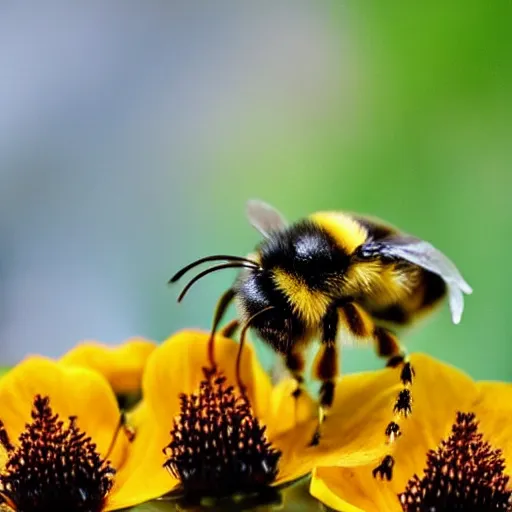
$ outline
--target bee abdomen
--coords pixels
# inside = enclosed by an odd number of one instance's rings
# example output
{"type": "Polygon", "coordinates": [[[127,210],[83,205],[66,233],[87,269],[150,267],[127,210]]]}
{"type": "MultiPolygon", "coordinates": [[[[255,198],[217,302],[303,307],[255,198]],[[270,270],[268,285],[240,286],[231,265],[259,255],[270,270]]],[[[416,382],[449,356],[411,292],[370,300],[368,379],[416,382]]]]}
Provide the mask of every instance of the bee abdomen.
{"type": "Polygon", "coordinates": [[[438,275],[428,271],[424,271],[422,280],[423,292],[423,296],[422,307],[429,307],[434,305],[440,300],[445,297],[447,290],[446,284],[444,280],[438,275]]]}

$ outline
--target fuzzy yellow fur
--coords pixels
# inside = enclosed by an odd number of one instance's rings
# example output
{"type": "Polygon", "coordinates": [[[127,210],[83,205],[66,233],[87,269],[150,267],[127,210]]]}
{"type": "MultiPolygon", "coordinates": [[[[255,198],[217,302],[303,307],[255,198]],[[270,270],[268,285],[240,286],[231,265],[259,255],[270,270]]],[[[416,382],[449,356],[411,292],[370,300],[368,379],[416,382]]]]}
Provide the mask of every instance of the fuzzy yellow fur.
{"type": "Polygon", "coordinates": [[[402,301],[406,299],[410,300],[410,296],[411,292],[417,283],[414,273],[404,271],[403,269],[399,269],[393,264],[384,264],[378,261],[365,262],[357,263],[351,266],[347,274],[345,282],[345,290],[347,294],[361,295],[361,293],[365,295],[375,303],[380,305],[384,305],[402,301]]]}
{"type": "Polygon", "coordinates": [[[295,313],[299,316],[309,325],[314,325],[320,322],[325,313],[331,299],[322,292],[312,290],[300,279],[280,269],[273,270],[273,279],[277,287],[286,295],[291,306],[295,313]]]}
{"type": "Polygon", "coordinates": [[[311,215],[310,219],[329,233],[340,247],[349,255],[353,253],[357,247],[364,243],[367,237],[367,231],[361,224],[348,215],[338,212],[318,212],[311,215]]]}

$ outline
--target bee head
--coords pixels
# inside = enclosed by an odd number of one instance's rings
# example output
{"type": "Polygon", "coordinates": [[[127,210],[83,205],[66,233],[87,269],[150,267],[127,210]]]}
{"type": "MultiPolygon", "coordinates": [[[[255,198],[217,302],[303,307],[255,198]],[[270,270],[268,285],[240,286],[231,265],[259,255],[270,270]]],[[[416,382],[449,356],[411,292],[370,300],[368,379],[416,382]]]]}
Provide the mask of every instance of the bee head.
{"type": "Polygon", "coordinates": [[[305,330],[305,325],[294,312],[285,293],[275,286],[271,271],[264,269],[248,269],[241,272],[235,285],[236,295],[236,304],[240,317],[246,321],[257,315],[251,322],[251,326],[261,338],[271,345],[276,351],[285,354],[293,342],[303,337],[305,330]],[[267,309],[262,315],[257,314],[267,309]]]}
{"type": "Polygon", "coordinates": [[[273,290],[288,307],[294,315],[299,317],[308,324],[316,323],[320,320],[332,299],[335,290],[337,290],[350,261],[350,257],[341,250],[331,236],[318,225],[310,221],[304,221],[291,226],[286,230],[274,234],[263,242],[259,249],[259,256],[261,267],[267,281],[266,289],[273,290]]]}
{"type": "Polygon", "coordinates": [[[291,283],[301,284],[312,291],[323,291],[327,294],[332,287],[332,279],[341,276],[348,266],[350,258],[336,243],[332,236],[316,223],[306,220],[291,226],[287,230],[277,233],[264,241],[260,247],[260,258],[262,268],[272,272],[276,285],[280,288],[285,290],[291,283]]]}

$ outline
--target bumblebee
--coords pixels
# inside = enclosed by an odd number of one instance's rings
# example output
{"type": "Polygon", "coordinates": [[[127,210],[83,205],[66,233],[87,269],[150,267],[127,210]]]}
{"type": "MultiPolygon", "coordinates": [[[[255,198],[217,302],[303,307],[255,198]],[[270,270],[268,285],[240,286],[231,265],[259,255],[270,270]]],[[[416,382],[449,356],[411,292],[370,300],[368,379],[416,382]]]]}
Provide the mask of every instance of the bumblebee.
{"type": "MultiPolygon", "coordinates": [[[[277,210],[261,201],[248,201],[247,214],[251,223],[264,237],[254,252],[247,257],[220,255],[203,258],[185,267],[170,280],[175,282],[196,265],[210,261],[226,261],[200,273],[190,281],[179,296],[179,302],[195,282],[211,272],[228,268],[242,268],[233,285],[220,299],[214,316],[209,354],[211,365],[215,367],[213,345],[214,336],[228,306],[235,301],[241,327],[238,366],[247,329],[251,328],[282,357],[288,369],[298,383],[295,397],[300,394],[304,380],[304,351],[314,339],[321,344],[314,363],[314,376],[322,382],[319,395],[320,419],[324,418],[334,399],[334,382],[338,373],[339,345],[354,342],[371,342],[380,356],[387,359],[388,366],[401,368],[400,376],[403,387],[397,397],[394,407],[395,415],[406,416],[411,412],[412,400],[410,392],[414,371],[397,337],[396,331],[432,311],[448,296],[453,323],[460,323],[464,305],[463,294],[471,294],[472,290],[451,261],[431,244],[402,232],[378,219],[336,211],[317,212],[304,219],[289,225],[277,210]]],[[[401,433],[397,421],[391,421],[385,430],[390,442],[401,433]]],[[[318,431],[311,443],[319,442],[318,431]]],[[[239,385],[243,385],[238,371],[239,385]]],[[[387,466],[380,469],[388,473],[387,466]]]]}

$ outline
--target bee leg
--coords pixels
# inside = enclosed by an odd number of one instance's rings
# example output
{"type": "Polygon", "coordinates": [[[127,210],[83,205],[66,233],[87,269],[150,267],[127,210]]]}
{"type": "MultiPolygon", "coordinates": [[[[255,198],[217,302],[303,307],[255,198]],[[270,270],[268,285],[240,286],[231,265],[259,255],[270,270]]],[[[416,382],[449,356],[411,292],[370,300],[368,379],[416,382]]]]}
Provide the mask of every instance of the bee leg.
{"type": "Polygon", "coordinates": [[[338,351],[336,343],[338,328],[338,321],[339,317],[337,308],[330,308],[322,320],[321,333],[321,345],[314,362],[314,376],[322,382],[320,390],[319,405],[319,424],[309,445],[315,445],[319,443],[321,436],[321,425],[327,418],[327,413],[331,406],[334,400],[335,388],[335,379],[339,372],[338,357],[338,351]]]}
{"type": "Polygon", "coordinates": [[[397,367],[405,363],[407,359],[406,351],[400,343],[397,337],[389,330],[382,327],[375,327],[374,332],[374,336],[377,354],[380,357],[387,359],[386,367],[397,367]]]}
{"type": "Polygon", "coordinates": [[[240,323],[238,320],[234,319],[224,326],[219,332],[220,335],[227,338],[231,338],[234,336],[240,325],[240,323]]]}
{"type": "Polygon", "coordinates": [[[119,417],[119,421],[114,432],[110,445],[108,449],[106,459],[110,456],[113,450],[121,432],[124,433],[129,442],[133,442],[135,438],[136,433],[134,429],[128,422],[126,414],[123,410],[119,417]]]}
{"type": "Polygon", "coordinates": [[[290,350],[285,357],[285,361],[286,367],[291,374],[297,385],[295,389],[292,393],[292,395],[295,400],[295,417],[297,420],[297,414],[298,400],[304,389],[304,377],[305,359],[303,353],[298,350],[290,350]]]}
{"type": "MultiPolygon", "coordinates": [[[[371,316],[358,304],[352,302],[340,305],[341,319],[344,324],[353,337],[360,340],[373,340],[376,349],[379,356],[388,359],[387,367],[401,367],[400,377],[403,388],[398,395],[397,400],[395,404],[394,413],[399,416],[406,417],[412,412],[412,400],[409,388],[412,384],[415,373],[407,356],[398,339],[392,332],[385,328],[376,326],[371,316]]],[[[392,425],[393,421],[388,427],[392,425]]]]}
{"type": "MultiPolygon", "coordinates": [[[[394,368],[400,367],[400,379],[403,387],[399,392],[396,398],[393,409],[394,419],[386,426],[385,435],[390,444],[394,442],[401,434],[400,423],[401,418],[407,418],[412,412],[412,401],[411,388],[415,374],[415,372],[405,351],[402,347],[397,337],[390,331],[382,327],[375,327],[374,332],[374,337],[377,353],[380,357],[387,358],[387,366],[394,368]]],[[[373,475],[375,478],[380,475],[391,481],[392,473],[391,474],[393,458],[389,455],[383,459],[380,465],[375,468],[373,475]]]]}
{"type": "MultiPolygon", "coordinates": [[[[397,419],[406,418],[412,413],[412,401],[411,388],[415,374],[415,371],[405,351],[402,347],[396,336],[387,329],[380,327],[376,327],[374,331],[378,355],[389,359],[386,366],[394,368],[400,368],[400,379],[403,387],[397,396],[394,406],[393,411],[397,419]]],[[[392,432],[398,428],[396,421],[392,421],[388,426],[385,433],[390,436],[391,443],[397,435],[392,432]]]]}
{"type": "MultiPolygon", "coordinates": [[[[393,418],[386,427],[384,433],[388,443],[393,443],[401,434],[399,422],[403,418],[407,417],[412,411],[412,398],[410,389],[414,375],[414,371],[409,360],[398,339],[391,331],[382,327],[376,326],[371,316],[357,303],[352,302],[340,305],[340,318],[351,335],[357,340],[366,341],[373,340],[375,346],[379,356],[387,358],[389,367],[401,367],[400,376],[402,387],[396,398],[393,409],[393,418]]],[[[382,475],[384,470],[386,479],[391,479],[392,466],[391,462],[392,456],[387,456],[374,471],[374,477],[382,475]]]]}
{"type": "MultiPolygon", "coordinates": [[[[404,389],[409,389],[413,382],[415,373],[408,356],[405,350],[400,343],[397,337],[390,330],[380,327],[375,327],[374,332],[374,336],[377,352],[380,357],[387,358],[387,367],[397,368],[401,368],[400,378],[404,389]]],[[[403,410],[397,411],[402,413],[406,416],[412,412],[410,404],[403,410]]]]}
{"type": "Polygon", "coordinates": [[[220,297],[215,310],[208,345],[208,357],[210,364],[210,368],[204,370],[211,374],[215,373],[216,367],[214,345],[215,335],[217,331],[218,327],[224,316],[224,315],[235,296],[235,292],[231,287],[220,297]]]}

